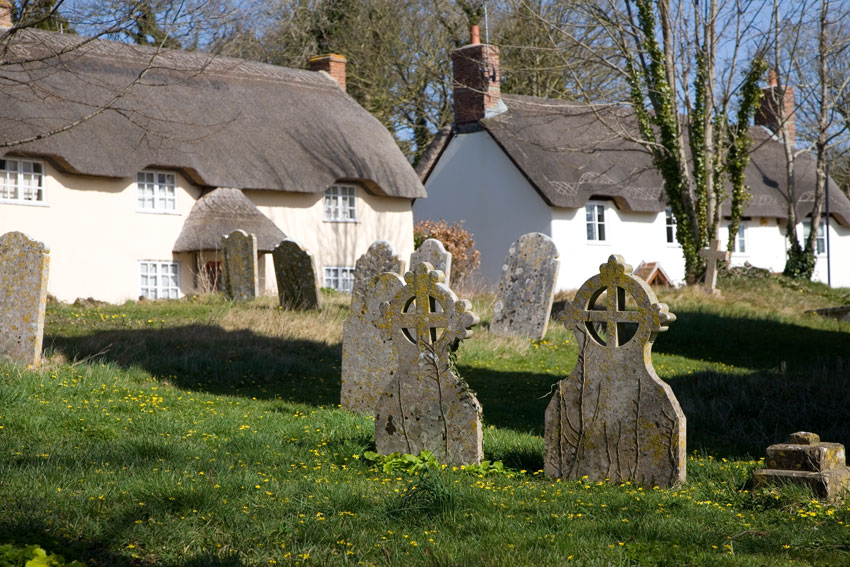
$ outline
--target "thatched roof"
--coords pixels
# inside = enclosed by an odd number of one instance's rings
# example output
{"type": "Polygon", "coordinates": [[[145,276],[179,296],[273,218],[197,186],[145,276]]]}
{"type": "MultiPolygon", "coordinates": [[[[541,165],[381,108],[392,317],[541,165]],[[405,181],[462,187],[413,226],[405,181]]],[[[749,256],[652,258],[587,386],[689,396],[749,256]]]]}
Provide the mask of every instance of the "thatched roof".
{"type": "Polygon", "coordinates": [[[340,180],[361,180],[366,189],[377,194],[408,198],[425,197],[424,189],[387,129],[350,97],[328,75],[193,52],[171,51],[33,30],[16,31],[11,41],[0,40],[0,142],[26,139],[66,126],[106,106],[106,110],[62,133],[1,151],[50,157],[56,166],[71,173],[126,178],[147,167],[177,169],[200,186],[315,193],[340,180]]]}
{"type": "MultiPolygon", "coordinates": [[[[621,107],[593,108],[586,105],[526,96],[503,96],[509,111],[481,121],[483,127],[524,175],[546,203],[556,207],[580,208],[592,197],[612,198],[621,210],[660,212],[667,206],[662,179],[653,166],[651,157],[642,146],[627,139],[635,134],[633,114],[621,107]]],[[[751,188],[752,198],[744,211],[744,216],[755,217],[787,218],[786,204],[782,196],[786,188],[783,147],[763,127],[753,127],[750,131],[754,140],[750,163],[746,171],[747,182],[751,188]]],[[[795,177],[798,195],[797,211],[801,218],[811,211],[815,178],[813,157],[805,153],[798,158],[795,177]]],[[[830,211],[843,225],[850,225],[850,202],[833,183],[834,190],[830,192],[830,211]]],[[[452,137],[437,137],[425,156],[439,156],[452,137]]],[[[433,162],[417,169],[421,179],[427,181],[433,162]]]]}
{"type": "Polygon", "coordinates": [[[256,236],[258,252],[271,252],[287,236],[245,196],[241,190],[232,188],[219,188],[201,197],[195,204],[186,219],[172,251],[182,252],[219,249],[222,236],[239,229],[256,236]]]}

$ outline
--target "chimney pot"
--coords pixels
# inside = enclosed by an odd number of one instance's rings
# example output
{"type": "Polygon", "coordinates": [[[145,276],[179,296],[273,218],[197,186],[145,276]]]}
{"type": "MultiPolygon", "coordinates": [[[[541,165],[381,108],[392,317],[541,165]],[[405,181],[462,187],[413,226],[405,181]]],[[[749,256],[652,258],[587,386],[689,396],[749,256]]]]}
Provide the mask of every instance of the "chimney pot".
{"type": "Polygon", "coordinates": [[[778,86],[778,74],[775,68],[770,68],[768,74],[768,82],[769,86],[773,87],[778,86]]]}
{"type": "Polygon", "coordinates": [[[343,91],[346,91],[346,68],[347,60],[344,56],[336,54],[329,54],[311,57],[309,61],[309,66],[310,70],[315,72],[324,71],[328,73],[340,86],[343,91]]]}
{"type": "Polygon", "coordinates": [[[12,13],[13,6],[9,0],[0,0],[0,30],[5,29],[11,28],[13,26],[11,17],[12,13]]]}
{"type": "Polygon", "coordinates": [[[474,24],[470,26],[470,44],[480,44],[480,29],[478,24],[474,24]]]}

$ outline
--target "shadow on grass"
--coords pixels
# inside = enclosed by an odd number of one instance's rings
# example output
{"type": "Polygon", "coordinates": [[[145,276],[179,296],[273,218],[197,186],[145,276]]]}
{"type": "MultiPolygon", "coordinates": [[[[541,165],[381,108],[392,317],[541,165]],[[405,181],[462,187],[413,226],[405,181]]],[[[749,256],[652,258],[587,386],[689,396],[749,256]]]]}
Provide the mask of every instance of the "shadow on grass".
{"type": "Polygon", "coordinates": [[[313,405],[335,405],[339,403],[341,346],[306,340],[292,340],[263,336],[248,330],[228,331],[212,325],[187,325],[174,328],[102,331],[83,336],[68,337],[55,335],[45,335],[45,346],[61,353],[68,360],[90,360],[114,363],[125,368],[139,367],[160,379],[168,381],[180,388],[219,394],[240,395],[265,399],[276,398],[313,405]]]}
{"type": "MultiPolygon", "coordinates": [[[[81,561],[88,567],[137,567],[151,563],[117,554],[109,550],[107,544],[100,540],[72,540],[53,537],[41,520],[36,520],[11,523],[0,520],[0,544],[31,545],[38,545],[51,554],[61,555],[67,562],[76,560],[81,561]]],[[[155,562],[163,567],[242,567],[246,565],[237,555],[232,553],[221,555],[205,552],[184,559],[176,563],[167,563],[155,562]]]]}

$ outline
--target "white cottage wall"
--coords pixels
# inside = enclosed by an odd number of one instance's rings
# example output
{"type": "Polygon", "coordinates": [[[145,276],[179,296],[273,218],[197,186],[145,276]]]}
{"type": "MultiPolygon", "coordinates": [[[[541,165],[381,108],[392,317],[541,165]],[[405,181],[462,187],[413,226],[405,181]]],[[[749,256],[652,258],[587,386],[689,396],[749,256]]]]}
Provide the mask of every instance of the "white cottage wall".
{"type": "Polygon", "coordinates": [[[192,254],[172,254],[172,249],[185,219],[199,195],[199,190],[177,173],[176,209],[167,213],[140,211],[137,206],[136,180],[92,177],[64,174],[44,160],[36,160],[44,165],[43,185],[45,198],[43,203],[18,203],[0,202],[0,225],[2,232],[21,231],[42,242],[52,250],[48,291],[60,300],[67,301],[89,297],[114,303],[138,298],[140,291],[140,261],[179,262],[181,293],[190,293],[194,286],[192,254]]]}
{"type": "MultiPolygon", "coordinates": [[[[540,232],[551,237],[551,209],[488,134],[484,131],[458,135],[452,139],[425,184],[428,197],[415,202],[413,209],[415,220],[445,220],[451,224],[463,219],[465,228],[469,230],[481,255],[481,272],[486,281],[494,287],[498,282],[509,246],[519,237],[530,232],[540,232]]],[[[556,240],[560,250],[562,271],[569,268],[572,259],[556,240]]]]}

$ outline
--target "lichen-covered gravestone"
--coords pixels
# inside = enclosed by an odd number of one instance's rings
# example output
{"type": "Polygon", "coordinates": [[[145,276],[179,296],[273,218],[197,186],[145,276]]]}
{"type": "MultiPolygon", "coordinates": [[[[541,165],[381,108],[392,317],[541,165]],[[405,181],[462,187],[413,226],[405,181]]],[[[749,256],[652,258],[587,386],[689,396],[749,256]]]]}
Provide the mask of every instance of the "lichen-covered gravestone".
{"type": "Polygon", "coordinates": [[[321,308],[321,299],[314,256],[302,246],[300,242],[293,239],[287,238],[280,243],[272,252],[278,290],[280,306],[286,309],[307,310],[321,308]]]}
{"type": "Polygon", "coordinates": [[[850,469],[846,465],[845,448],[842,444],[821,442],[818,434],[807,432],[796,432],[791,435],[787,443],[772,445],[766,451],[766,464],[768,468],[754,471],[752,477],[755,486],[792,484],[810,487],[819,498],[834,500],[848,495],[850,488],[850,469]]]}
{"type": "Polygon", "coordinates": [[[442,242],[433,238],[428,238],[411,254],[410,261],[410,266],[412,270],[418,263],[426,262],[432,265],[434,269],[444,272],[446,283],[451,283],[451,270],[452,254],[447,252],[442,242]]]}
{"type": "Polygon", "coordinates": [[[240,301],[251,300],[257,297],[258,281],[257,252],[257,241],[255,235],[249,234],[242,230],[238,230],[222,237],[221,245],[223,258],[222,267],[225,292],[228,298],[240,301]]]}
{"type": "Polygon", "coordinates": [[[393,286],[393,282],[382,280],[374,285],[367,294],[367,289],[379,274],[386,272],[404,274],[404,261],[397,256],[391,243],[379,240],[373,243],[366,252],[356,261],[350,311],[343,327],[343,340],[341,382],[341,406],[352,411],[373,414],[383,388],[393,376],[397,367],[397,355],[390,342],[373,323],[378,319],[380,303],[391,300],[397,291],[393,286]]]}
{"type": "Polygon", "coordinates": [[[382,278],[398,280],[398,290],[392,300],[382,305],[381,319],[377,324],[390,337],[398,355],[398,370],[383,392],[377,406],[375,420],[375,435],[377,452],[384,455],[396,452],[418,454],[424,450],[430,451],[440,462],[455,464],[478,464],[483,456],[482,441],[481,407],[474,394],[452,371],[449,355],[452,344],[471,335],[468,329],[479,321],[469,302],[460,299],[443,283],[444,275],[427,263],[420,263],[402,279],[395,274],[383,274],[382,278]]]}
{"type": "Polygon", "coordinates": [[[11,232],[0,236],[0,358],[8,358],[17,363],[24,365],[39,366],[41,358],[46,302],[49,265],[49,250],[41,243],[20,232],[11,232]]]}
{"type": "Polygon", "coordinates": [[[541,340],[545,336],[548,325],[560,263],[557,247],[552,239],[542,233],[530,233],[522,236],[511,245],[503,266],[490,328],[491,333],[504,336],[516,336],[541,340]]]}
{"type": "Polygon", "coordinates": [[[636,276],[620,256],[611,256],[606,264],[601,265],[599,274],[589,279],[578,291],[574,301],[565,308],[566,324],[576,337],[579,349],[578,363],[571,375],[558,383],[556,391],[545,412],[544,465],[546,475],[567,479],[609,480],[613,482],[631,481],[644,486],[670,487],[686,479],[686,430],[685,417],[670,387],[657,376],[651,363],[651,346],[658,332],[664,331],[675,318],[664,303],[659,303],[650,287],[636,276]],[[600,305],[604,293],[606,304],[600,305]]]}

